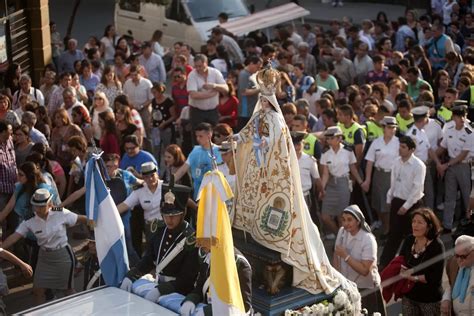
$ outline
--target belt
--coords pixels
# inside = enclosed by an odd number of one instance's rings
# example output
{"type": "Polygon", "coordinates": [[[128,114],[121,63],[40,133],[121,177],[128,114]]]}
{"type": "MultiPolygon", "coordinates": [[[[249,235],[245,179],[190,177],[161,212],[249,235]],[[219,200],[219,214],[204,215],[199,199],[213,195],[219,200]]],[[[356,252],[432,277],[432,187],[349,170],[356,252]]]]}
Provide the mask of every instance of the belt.
{"type": "Polygon", "coordinates": [[[387,173],[391,173],[391,170],[383,169],[384,168],[375,167],[376,170],[382,172],[387,173]]]}
{"type": "Polygon", "coordinates": [[[197,107],[193,106],[190,107],[193,109],[195,109],[203,112],[207,112],[216,111],[218,106],[217,104],[216,107],[212,109],[206,109],[208,110],[201,109],[197,107]]]}
{"type": "Polygon", "coordinates": [[[68,245],[66,244],[67,245],[62,245],[52,248],[41,247],[41,250],[47,252],[52,252],[66,247],[68,245]]]}

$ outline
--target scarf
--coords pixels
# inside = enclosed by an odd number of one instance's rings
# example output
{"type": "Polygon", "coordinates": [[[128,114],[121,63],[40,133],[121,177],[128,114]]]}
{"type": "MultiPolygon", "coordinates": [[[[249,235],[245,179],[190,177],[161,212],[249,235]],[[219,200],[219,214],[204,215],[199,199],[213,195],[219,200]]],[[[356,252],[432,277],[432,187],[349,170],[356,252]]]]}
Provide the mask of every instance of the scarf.
{"type": "Polygon", "coordinates": [[[469,284],[471,273],[471,269],[470,267],[468,268],[464,267],[459,270],[456,279],[452,293],[452,298],[453,300],[459,297],[460,302],[463,303],[465,299],[467,290],[469,284]]]}

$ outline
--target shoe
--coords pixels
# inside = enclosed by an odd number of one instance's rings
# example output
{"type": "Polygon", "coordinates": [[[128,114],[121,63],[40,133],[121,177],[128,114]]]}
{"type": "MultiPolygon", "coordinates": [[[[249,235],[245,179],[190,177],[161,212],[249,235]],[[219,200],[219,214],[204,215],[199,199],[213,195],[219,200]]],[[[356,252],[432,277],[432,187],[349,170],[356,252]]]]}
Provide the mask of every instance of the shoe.
{"type": "Polygon", "coordinates": [[[343,2],[338,2],[338,6],[341,7],[343,7],[343,2]]]}
{"type": "Polygon", "coordinates": [[[335,1],[333,1],[332,4],[333,7],[336,7],[337,6],[337,2],[335,1]]]}
{"type": "Polygon", "coordinates": [[[374,221],[371,226],[370,225],[371,230],[376,230],[380,228],[381,228],[382,224],[381,221],[377,221],[379,220],[375,221],[374,221]]]}
{"type": "Polygon", "coordinates": [[[335,234],[331,233],[332,234],[328,234],[325,236],[325,240],[335,240],[336,238],[335,234]]]}

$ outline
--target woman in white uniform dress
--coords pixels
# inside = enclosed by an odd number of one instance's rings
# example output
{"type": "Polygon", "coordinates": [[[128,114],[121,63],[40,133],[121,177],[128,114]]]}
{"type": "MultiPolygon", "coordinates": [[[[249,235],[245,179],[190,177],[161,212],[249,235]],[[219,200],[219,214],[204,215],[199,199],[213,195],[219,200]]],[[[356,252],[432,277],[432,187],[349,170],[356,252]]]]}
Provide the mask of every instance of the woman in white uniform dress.
{"type": "Polygon", "coordinates": [[[86,223],[88,219],[84,216],[75,214],[66,209],[52,210],[52,196],[48,190],[44,189],[37,189],[31,199],[35,216],[21,223],[13,234],[8,237],[3,244],[3,248],[9,248],[19,240],[26,237],[29,234],[33,234],[36,238],[40,248],[33,283],[33,291],[37,305],[45,302],[45,290],[50,289],[63,290],[65,295],[69,295],[74,293],[73,279],[74,267],[74,255],[72,249],[68,243],[66,230],[66,226],[72,226],[79,222],[86,223]]]}

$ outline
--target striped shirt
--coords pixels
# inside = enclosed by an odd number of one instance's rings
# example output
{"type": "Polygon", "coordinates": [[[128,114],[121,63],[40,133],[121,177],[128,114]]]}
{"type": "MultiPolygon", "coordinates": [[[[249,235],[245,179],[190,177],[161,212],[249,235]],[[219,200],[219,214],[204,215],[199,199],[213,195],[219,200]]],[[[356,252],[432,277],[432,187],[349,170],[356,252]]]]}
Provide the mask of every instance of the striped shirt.
{"type": "Polygon", "coordinates": [[[15,188],[15,183],[17,179],[17,172],[16,165],[15,152],[12,137],[10,137],[6,143],[1,143],[0,146],[0,193],[5,193],[10,194],[14,192],[15,188]]]}

